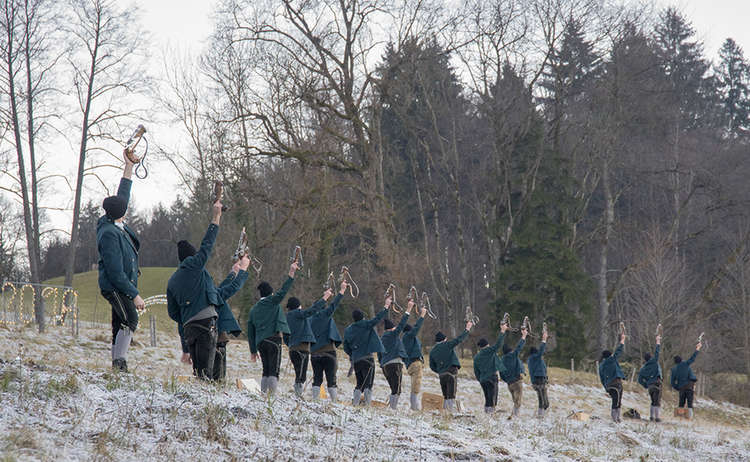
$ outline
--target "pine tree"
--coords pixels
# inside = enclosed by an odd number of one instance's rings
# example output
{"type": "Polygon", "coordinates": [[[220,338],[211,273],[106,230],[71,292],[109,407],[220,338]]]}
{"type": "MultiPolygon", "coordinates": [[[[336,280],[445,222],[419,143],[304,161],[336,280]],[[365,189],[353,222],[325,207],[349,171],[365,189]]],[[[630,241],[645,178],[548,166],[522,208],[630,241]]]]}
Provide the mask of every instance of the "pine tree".
{"type": "Polygon", "coordinates": [[[744,56],[742,48],[731,38],[727,38],[719,52],[720,62],[715,68],[717,88],[720,96],[726,130],[731,135],[735,136],[746,134],[750,128],[750,65],[744,56]]]}

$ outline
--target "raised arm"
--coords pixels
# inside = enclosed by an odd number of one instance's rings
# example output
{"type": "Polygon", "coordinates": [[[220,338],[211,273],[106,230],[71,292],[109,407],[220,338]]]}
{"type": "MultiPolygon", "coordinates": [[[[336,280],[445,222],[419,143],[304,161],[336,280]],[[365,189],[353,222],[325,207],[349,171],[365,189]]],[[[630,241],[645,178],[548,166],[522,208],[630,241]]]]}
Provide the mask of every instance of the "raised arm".
{"type": "Polygon", "coordinates": [[[404,313],[400,321],[395,330],[396,335],[400,335],[408,321],[409,315],[409,313],[404,313]]]}
{"type": "Polygon", "coordinates": [[[457,337],[447,342],[447,343],[450,348],[454,348],[461,343],[468,337],[469,331],[470,330],[465,330],[457,337]]]}
{"type": "Polygon", "coordinates": [[[285,281],[280,289],[269,297],[273,304],[279,304],[284,298],[293,285],[294,279],[293,277],[289,276],[285,281]]]}
{"type": "Polygon", "coordinates": [[[518,355],[519,355],[522,349],[525,344],[525,339],[523,338],[521,339],[520,339],[515,350],[514,349],[513,354],[518,355]]]}
{"type": "Polygon", "coordinates": [[[247,271],[241,270],[235,275],[232,271],[217,289],[219,295],[223,300],[227,300],[237,293],[242,288],[248,277],[247,271]]]}
{"type": "Polygon", "coordinates": [[[316,314],[321,311],[325,307],[325,303],[326,303],[325,299],[321,298],[315,302],[310,306],[302,311],[303,317],[306,318],[310,317],[316,314]]]}
{"type": "Polygon", "coordinates": [[[212,222],[209,226],[203,238],[199,249],[195,255],[186,258],[183,262],[184,266],[192,268],[204,268],[212,252],[213,247],[215,243],[219,228],[218,224],[212,222]]]}
{"type": "Polygon", "coordinates": [[[490,348],[495,354],[500,349],[503,344],[505,335],[504,332],[499,334],[498,338],[495,344],[490,347],[490,348]]]}
{"type": "Polygon", "coordinates": [[[690,357],[686,362],[689,365],[691,365],[696,359],[699,352],[699,350],[696,350],[690,357]]]}
{"type": "Polygon", "coordinates": [[[658,363],[659,362],[660,350],[660,344],[657,344],[655,348],[654,359],[654,361],[658,363]]]}
{"type": "Polygon", "coordinates": [[[614,359],[617,360],[622,353],[624,349],[624,344],[622,343],[620,343],[615,350],[615,351],[613,354],[614,359]]]}
{"type": "Polygon", "coordinates": [[[380,312],[377,313],[375,317],[368,321],[367,322],[368,327],[373,327],[377,325],[382,319],[386,317],[388,313],[388,309],[387,308],[383,308],[380,312]]]}
{"type": "Polygon", "coordinates": [[[130,178],[130,174],[126,175],[124,174],[120,181],[118,188],[117,195],[123,199],[128,203],[129,201],[130,193],[132,185],[132,181],[130,178]]]}

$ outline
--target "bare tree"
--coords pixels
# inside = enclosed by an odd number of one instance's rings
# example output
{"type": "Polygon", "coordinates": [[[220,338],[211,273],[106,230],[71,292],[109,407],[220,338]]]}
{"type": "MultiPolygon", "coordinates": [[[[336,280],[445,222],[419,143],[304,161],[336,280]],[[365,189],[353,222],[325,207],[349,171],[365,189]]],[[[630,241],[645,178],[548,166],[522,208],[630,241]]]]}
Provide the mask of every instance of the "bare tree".
{"type": "Polygon", "coordinates": [[[147,80],[136,60],[142,43],[142,36],[137,25],[134,7],[122,8],[113,0],[73,0],[72,7],[75,18],[68,31],[75,41],[71,44],[73,52],[68,61],[73,71],[73,83],[77,106],[80,111],[80,137],[72,222],[70,234],[71,238],[65,270],[65,285],[71,285],[74,273],[76,246],[78,240],[81,200],[85,175],[94,175],[101,164],[90,162],[87,168],[87,157],[92,150],[102,150],[100,146],[91,147],[89,143],[93,141],[119,138],[118,134],[131,131],[133,127],[121,127],[121,121],[132,117],[133,99],[135,94],[142,92],[147,84],[147,80]]]}

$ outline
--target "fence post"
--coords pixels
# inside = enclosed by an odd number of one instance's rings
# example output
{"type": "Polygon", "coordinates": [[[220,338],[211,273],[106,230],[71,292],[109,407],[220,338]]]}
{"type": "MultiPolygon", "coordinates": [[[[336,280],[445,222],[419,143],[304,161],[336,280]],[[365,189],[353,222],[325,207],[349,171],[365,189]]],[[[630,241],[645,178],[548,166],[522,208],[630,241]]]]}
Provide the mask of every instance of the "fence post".
{"type": "Polygon", "coordinates": [[[571,366],[571,375],[573,375],[575,371],[574,360],[574,358],[571,358],[570,362],[571,366]]]}
{"type": "Polygon", "coordinates": [[[156,347],[156,324],[154,315],[149,315],[150,328],[151,344],[152,347],[156,347]]]}

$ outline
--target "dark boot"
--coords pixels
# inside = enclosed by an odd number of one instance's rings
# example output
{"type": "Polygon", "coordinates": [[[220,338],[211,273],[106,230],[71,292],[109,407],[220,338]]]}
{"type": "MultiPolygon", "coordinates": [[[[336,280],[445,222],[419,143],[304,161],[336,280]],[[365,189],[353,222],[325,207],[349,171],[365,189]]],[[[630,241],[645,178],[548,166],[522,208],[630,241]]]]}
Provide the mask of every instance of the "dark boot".
{"type": "Polygon", "coordinates": [[[114,359],[112,362],[112,367],[114,371],[119,372],[127,373],[128,372],[127,363],[125,359],[123,358],[117,358],[119,359],[114,359]]]}

